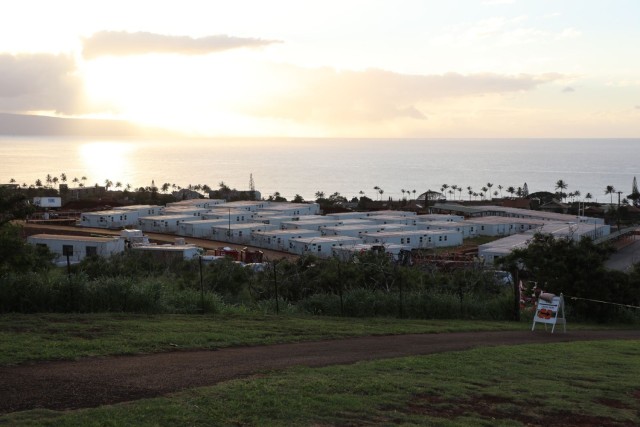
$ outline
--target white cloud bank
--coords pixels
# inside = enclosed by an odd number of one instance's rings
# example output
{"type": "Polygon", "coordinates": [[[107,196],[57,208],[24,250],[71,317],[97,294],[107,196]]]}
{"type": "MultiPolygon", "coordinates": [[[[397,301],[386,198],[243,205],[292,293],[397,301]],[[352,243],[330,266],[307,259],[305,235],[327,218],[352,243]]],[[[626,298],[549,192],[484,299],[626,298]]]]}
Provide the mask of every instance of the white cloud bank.
{"type": "Polygon", "coordinates": [[[162,54],[201,55],[241,48],[258,48],[281,42],[278,41],[253,38],[232,37],[225,35],[215,35],[197,38],[186,36],[165,35],[146,32],[130,32],[100,31],[83,40],[83,55],[87,60],[102,56],[118,56],[141,55],[157,53],[162,54]]]}
{"type": "Polygon", "coordinates": [[[77,74],[76,64],[73,57],[66,55],[40,54],[0,54],[0,111],[21,112],[26,112],[42,110],[53,111],[62,114],[72,114],[85,112],[86,106],[83,88],[83,81],[77,74]]]}

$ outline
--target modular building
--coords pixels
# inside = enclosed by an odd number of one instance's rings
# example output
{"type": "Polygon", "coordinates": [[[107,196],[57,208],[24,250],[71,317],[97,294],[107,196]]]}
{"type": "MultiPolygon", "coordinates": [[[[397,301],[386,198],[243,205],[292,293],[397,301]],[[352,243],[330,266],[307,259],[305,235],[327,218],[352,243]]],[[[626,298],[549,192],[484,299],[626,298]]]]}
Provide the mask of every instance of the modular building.
{"type": "Polygon", "coordinates": [[[313,237],[318,237],[322,236],[318,230],[298,229],[294,230],[273,230],[269,231],[253,232],[251,238],[251,242],[252,246],[282,251],[288,251],[291,249],[290,244],[290,239],[294,238],[313,237]]]}
{"type": "Polygon", "coordinates": [[[326,236],[339,235],[355,237],[361,237],[367,234],[381,231],[384,229],[384,225],[377,224],[369,222],[370,223],[365,223],[349,225],[331,226],[321,227],[322,235],[326,236]]]}
{"type": "Polygon", "coordinates": [[[157,216],[142,217],[138,219],[138,227],[145,232],[151,232],[175,234],[178,230],[179,224],[185,221],[189,221],[194,219],[194,215],[161,215],[157,216]]]}
{"type": "Polygon", "coordinates": [[[256,220],[261,222],[275,226],[275,228],[283,228],[283,223],[288,222],[299,221],[299,216],[275,215],[262,215],[258,214],[259,218],[256,218],[256,220]]]}
{"type": "Polygon", "coordinates": [[[319,203],[294,203],[272,202],[270,205],[264,208],[260,209],[261,213],[269,214],[270,213],[281,216],[295,216],[316,215],[320,213],[319,203]]]}
{"type": "Polygon", "coordinates": [[[136,226],[139,218],[138,212],[134,210],[130,211],[118,209],[116,210],[108,210],[82,213],[78,226],[86,227],[110,229],[118,229],[132,226],[136,226]]]}
{"type": "Polygon", "coordinates": [[[324,216],[334,218],[341,220],[352,219],[366,219],[367,213],[359,212],[345,212],[341,213],[331,213],[324,216]]]}
{"type": "Polygon", "coordinates": [[[226,220],[230,223],[253,222],[255,214],[251,211],[247,210],[234,208],[235,209],[227,208],[222,208],[218,207],[213,209],[208,212],[202,214],[201,217],[204,219],[215,219],[226,220]]]}
{"type": "Polygon", "coordinates": [[[215,206],[225,204],[225,199],[189,199],[187,200],[183,200],[176,202],[171,202],[166,204],[167,208],[180,207],[192,207],[209,209],[215,206]]]}
{"type": "Polygon", "coordinates": [[[259,222],[250,222],[248,223],[217,224],[212,227],[213,233],[211,239],[218,241],[240,244],[249,244],[252,240],[251,236],[255,232],[271,231],[277,228],[276,226],[259,222]]]}
{"type": "Polygon", "coordinates": [[[511,217],[486,216],[484,217],[469,219],[465,220],[464,223],[469,224],[474,224],[476,227],[478,236],[509,236],[513,234],[521,233],[520,226],[525,220],[511,217]]]}
{"type": "Polygon", "coordinates": [[[360,238],[345,236],[333,236],[329,237],[312,237],[294,238],[290,239],[290,252],[300,255],[311,254],[323,258],[327,258],[333,256],[333,248],[343,246],[351,246],[363,242],[360,238]]]}
{"type": "Polygon", "coordinates": [[[302,219],[294,221],[285,221],[281,223],[282,229],[296,229],[300,228],[311,229],[316,229],[320,230],[321,227],[332,226],[337,226],[341,225],[341,221],[334,218],[329,217],[317,216],[311,216],[307,217],[301,217],[302,219]],[[305,219],[307,218],[313,218],[311,219],[305,219]]]}
{"type": "Polygon", "coordinates": [[[471,238],[477,236],[477,225],[471,223],[448,221],[425,221],[423,222],[419,222],[417,226],[417,230],[454,230],[463,234],[463,238],[471,238]]]}
{"type": "Polygon", "coordinates": [[[406,245],[412,248],[448,247],[461,245],[463,240],[462,233],[452,230],[418,230],[414,231],[386,232],[388,231],[367,234],[363,236],[364,243],[385,243],[401,245],[406,245]]]}
{"type": "Polygon", "coordinates": [[[229,202],[222,205],[218,206],[219,208],[232,209],[242,210],[252,212],[257,212],[258,210],[267,208],[271,203],[271,202],[263,200],[257,200],[255,201],[239,201],[229,202]]]}
{"type": "Polygon", "coordinates": [[[393,216],[412,217],[416,217],[418,213],[410,211],[390,210],[381,210],[377,211],[365,212],[365,217],[386,216],[393,216]]]}
{"type": "Polygon", "coordinates": [[[132,247],[133,250],[146,253],[167,261],[182,259],[189,260],[195,258],[203,253],[202,249],[196,246],[187,244],[174,244],[176,245],[168,244],[161,245],[153,244],[141,245],[132,247]]]}
{"type": "Polygon", "coordinates": [[[45,196],[47,197],[33,197],[33,205],[40,208],[60,208],[62,204],[62,200],[61,197],[51,197],[45,196]]]}
{"type": "Polygon", "coordinates": [[[213,226],[218,225],[226,225],[228,224],[227,220],[215,219],[206,220],[200,219],[202,220],[190,220],[179,223],[178,226],[177,235],[197,238],[212,239],[213,237],[213,226]]]}
{"type": "Polygon", "coordinates": [[[568,238],[577,241],[584,237],[596,239],[610,234],[610,226],[605,224],[585,223],[573,223],[551,222],[546,224],[541,229],[528,231],[524,233],[517,234],[478,246],[478,255],[487,263],[491,264],[503,257],[510,254],[512,250],[526,247],[536,232],[540,232],[544,234],[550,234],[557,238],[568,238]]]}
{"type": "Polygon", "coordinates": [[[350,246],[347,245],[343,246],[337,246],[332,248],[333,256],[343,261],[348,261],[352,260],[360,255],[372,252],[384,253],[396,261],[400,258],[400,254],[404,251],[410,251],[411,247],[407,245],[387,244],[379,244],[363,243],[361,244],[357,244],[350,246]]]}
{"type": "Polygon", "coordinates": [[[163,215],[190,215],[193,217],[200,217],[204,214],[209,212],[209,208],[205,208],[192,206],[175,206],[171,207],[166,207],[164,210],[163,215]]]}
{"type": "Polygon", "coordinates": [[[366,218],[378,224],[398,224],[415,226],[417,221],[415,216],[408,216],[386,215],[372,215],[366,218]]]}
{"type": "Polygon", "coordinates": [[[420,215],[416,218],[420,221],[425,221],[429,222],[433,221],[442,222],[459,222],[464,220],[464,216],[459,215],[441,214],[423,214],[425,215],[420,215]]]}
{"type": "Polygon", "coordinates": [[[156,205],[130,205],[126,206],[122,206],[117,208],[118,210],[133,211],[137,212],[139,217],[143,216],[162,215],[164,211],[164,207],[156,205]]]}
{"type": "Polygon", "coordinates": [[[107,258],[115,254],[125,251],[125,240],[118,237],[98,237],[57,235],[48,234],[38,234],[27,237],[27,243],[38,246],[46,246],[50,251],[56,255],[55,262],[58,264],[66,263],[67,255],[69,256],[69,261],[75,263],[82,261],[86,256],[98,256],[107,258]]]}

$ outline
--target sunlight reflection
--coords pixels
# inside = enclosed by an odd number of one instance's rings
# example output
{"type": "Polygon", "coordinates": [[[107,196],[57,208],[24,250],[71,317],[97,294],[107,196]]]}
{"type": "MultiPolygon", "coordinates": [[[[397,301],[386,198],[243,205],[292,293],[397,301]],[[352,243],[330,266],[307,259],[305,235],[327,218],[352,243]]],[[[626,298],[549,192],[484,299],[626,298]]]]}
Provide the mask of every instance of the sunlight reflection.
{"type": "Polygon", "coordinates": [[[127,143],[102,141],[83,144],[79,147],[80,157],[87,171],[89,171],[90,181],[87,185],[91,185],[95,182],[103,186],[106,179],[112,180],[114,184],[118,181],[123,183],[129,179],[133,173],[132,168],[131,154],[134,150],[133,144],[127,143]]]}

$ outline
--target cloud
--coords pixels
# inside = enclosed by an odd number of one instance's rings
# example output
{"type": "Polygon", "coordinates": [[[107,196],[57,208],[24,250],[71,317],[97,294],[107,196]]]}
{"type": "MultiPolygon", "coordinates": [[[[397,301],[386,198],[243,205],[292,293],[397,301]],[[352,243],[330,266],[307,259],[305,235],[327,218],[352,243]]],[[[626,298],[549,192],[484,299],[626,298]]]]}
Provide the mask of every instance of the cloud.
{"type": "Polygon", "coordinates": [[[487,5],[494,5],[511,4],[515,3],[515,0],[484,0],[482,4],[487,5]]]}
{"type": "Polygon", "coordinates": [[[139,32],[131,33],[127,32],[101,31],[83,40],[83,56],[88,59],[109,55],[114,56],[141,55],[154,53],[192,55],[201,55],[239,48],[257,48],[280,42],[281,41],[233,37],[225,35],[216,35],[198,38],[194,38],[186,36],[176,36],[157,34],[146,32],[139,32]]]}
{"type": "Polygon", "coordinates": [[[640,110],[640,105],[636,105],[635,108],[636,110],[640,110]]]}
{"type": "Polygon", "coordinates": [[[512,46],[578,38],[583,34],[575,28],[566,28],[561,31],[552,31],[524,25],[529,19],[525,14],[512,18],[506,18],[502,16],[497,16],[470,23],[455,25],[448,28],[444,32],[433,39],[432,43],[442,46],[465,47],[473,46],[480,42],[485,46],[495,46],[499,47],[512,46]]]}
{"type": "Polygon", "coordinates": [[[24,54],[18,55],[0,54],[0,111],[11,112],[25,112],[41,110],[46,111],[53,111],[64,114],[71,114],[81,112],[85,107],[83,91],[83,81],[78,77],[75,60],[71,56],[65,55],[39,54],[24,54]]]}
{"type": "Polygon", "coordinates": [[[570,93],[575,92],[575,89],[573,87],[567,86],[568,87],[564,87],[562,91],[564,93],[570,93]]]}
{"type": "Polygon", "coordinates": [[[563,30],[563,31],[556,35],[557,40],[558,39],[571,39],[580,37],[582,34],[580,31],[574,28],[567,28],[563,30]]]}
{"type": "Polygon", "coordinates": [[[536,76],[523,74],[514,76],[489,73],[463,75],[456,73],[433,75],[415,75],[401,74],[378,69],[371,69],[363,71],[338,71],[329,68],[313,69],[306,69],[290,66],[283,71],[289,81],[298,83],[288,90],[276,95],[254,110],[253,114],[305,122],[338,123],[359,122],[366,123],[399,119],[426,120],[426,114],[421,109],[435,107],[451,100],[517,93],[533,90],[536,86],[562,78],[557,74],[548,74],[536,76]]]}

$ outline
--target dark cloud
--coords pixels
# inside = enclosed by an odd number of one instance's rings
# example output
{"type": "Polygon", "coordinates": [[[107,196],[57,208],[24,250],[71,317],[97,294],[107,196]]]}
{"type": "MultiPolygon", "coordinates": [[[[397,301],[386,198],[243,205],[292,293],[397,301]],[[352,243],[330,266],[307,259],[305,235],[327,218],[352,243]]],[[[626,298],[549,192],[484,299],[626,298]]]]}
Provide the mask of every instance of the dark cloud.
{"type": "Polygon", "coordinates": [[[154,53],[192,55],[200,55],[240,48],[257,48],[280,42],[279,41],[250,38],[231,37],[226,35],[218,35],[196,38],[185,36],[176,36],[157,34],[146,32],[139,32],[131,33],[127,32],[101,31],[83,40],[83,57],[88,58],[94,58],[107,55],[114,56],[141,55],[154,53]]]}
{"type": "Polygon", "coordinates": [[[0,54],[0,111],[11,112],[23,112],[41,110],[53,111],[64,114],[71,114],[81,112],[84,108],[83,83],[76,73],[76,64],[73,58],[67,55],[37,54],[22,54],[18,55],[0,54]]]}
{"type": "Polygon", "coordinates": [[[562,92],[565,93],[570,93],[575,92],[575,89],[572,87],[568,86],[564,88],[563,88],[562,92]]]}
{"type": "Polygon", "coordinates": [[[491,73],[469,74],[448,73],[437,75],[414,75],[402,74],[376,69],[361,71],[338,71],[331,69],[304,69],[291,66],[280,70],[287,76],[289,81],[300,83],[285,95],[277,96],[254,112],[261,115],[285,118],[301,121],[371,121],[403,119],[425,120],[426,116],[420,110],[421,105],[451,99],[530,91],[544,83],[560,79],[559,74],[529,75],[502,75],[491,73]]]}

